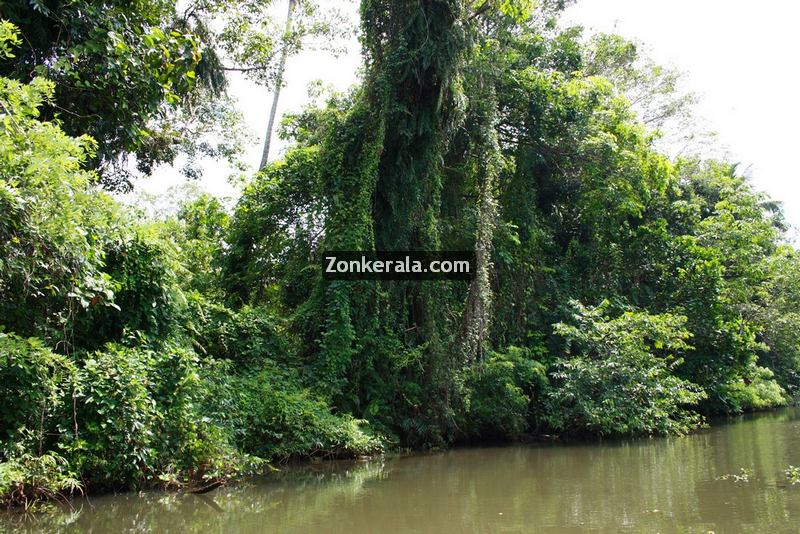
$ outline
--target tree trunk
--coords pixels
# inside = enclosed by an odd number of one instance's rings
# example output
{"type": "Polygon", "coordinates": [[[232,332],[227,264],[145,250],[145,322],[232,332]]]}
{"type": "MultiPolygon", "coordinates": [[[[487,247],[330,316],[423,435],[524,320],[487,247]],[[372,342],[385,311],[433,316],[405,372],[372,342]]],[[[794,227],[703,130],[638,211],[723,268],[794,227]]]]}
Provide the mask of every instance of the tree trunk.
{"type": "MultiPolygon", "coordinates": [[[[284,44],[279,61],[279,66],[275,82],[275,86],[273,99],[267,127],[262,157],[259,167],[259,171],[265,168],[268,162],[272,135],[283,78],[287,56],[287,48],[284,44]]],[[[284,35],[288,34],[291,30],[293,13],[297,0],[289,0],[289,3],[284,35]]]]}

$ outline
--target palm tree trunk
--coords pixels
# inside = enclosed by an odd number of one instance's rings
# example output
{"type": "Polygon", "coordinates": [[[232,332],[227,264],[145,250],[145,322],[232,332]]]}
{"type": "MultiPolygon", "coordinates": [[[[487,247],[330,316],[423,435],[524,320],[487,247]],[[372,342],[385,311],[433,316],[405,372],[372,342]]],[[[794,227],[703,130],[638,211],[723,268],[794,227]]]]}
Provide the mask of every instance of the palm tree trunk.
{"type": "MultiPolygon", "coordinates": [[[[259,167],[259,172],[267,165],[269,156],[272,135],[282,83],[287,57],[287,48],[285,45],[281,52],[278,71],[276,76],[274,94],[267,127],[262,157],[259,167]]],[[[288,34],[291,29],[294,8],[297,0],[289,0],[289,4],[284,33],[288,34]]]]}

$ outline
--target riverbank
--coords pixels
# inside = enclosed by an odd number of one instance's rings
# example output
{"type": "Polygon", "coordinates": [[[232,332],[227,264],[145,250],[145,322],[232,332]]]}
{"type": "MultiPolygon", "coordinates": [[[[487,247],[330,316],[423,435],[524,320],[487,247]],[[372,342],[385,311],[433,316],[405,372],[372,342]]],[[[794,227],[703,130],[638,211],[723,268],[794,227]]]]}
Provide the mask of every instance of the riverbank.
{"type": "MultiPolygon", "coordinates": [[[[251,173],[239,158],[246,145],[213,146],[215,132],[232,141],[241,124],[232,99],[223,96],[229,61],[256,61],[259,81],[272,86],[275,50],[295,50],[295,31],[271,33],[266,1],[197,2],[188,15],[166,2],[46,2],[48,9],[3,9],[0,36],[0,397],[0,472],[0,503],[24,507],[69,495],[158,487],[203,491],[287,458],[369,456],[393,447],[442,449],[459,442],[520,439],[528,435],[625,437],[693,435],[707,413],[732,413],[785,405],[800,389],[800,261],[777,199],[766,198],[731,161],[674,156],[662,150],[648,116],[691,117],[691,95],[679,94],[676,73],[653,62],[639,45],[616,35],[587,36],[558,22],[566,2],[439,0],[432,2],[361,0],[361,84],[344,94],[321,94],[282,122],[286,151],[251,173]],[[368,256],[375,250],[471,256],[468,279],[430,279],[434,273],[352,273],[355,279],[332,279],[325,274],[325,254],[346,251],[368,256]],[[197,177],[196,160],[211,158],[217,167],[235,158],[236,198],[224,199],[186,185],[153,198],[117,195],[163,164],[184,161],[186,177],[197,177]]],[[[302,3],[295,26],[335,35],[356,33],[336,16],[319,23],[318,10],[302,3]]]]}
{"type": "MultiPolygon", "coordinates": [[[[791,463],[797,464],[800,447],[800,409],[788,408],[741,417],[681,438],[665,438],[459,448],[419,455],[388,456],[361,462],[325,462],[296,466],[267,477],[257,477],[203,496],[161,492],[129,493],[74,500],[69,508],[20,521],[12,525],[22,532],[128,532],[136,530],[196,532],[218,531],[295,533],[317,531],[354,534],[370,532],[437,532],[522,531],[565,532],[574,530],[649,532],[675,530],[729,532],[791,531],[800,519],[800,485],[787,484],[783,470],[791,463]],[[726,475],[741,474],[743,468],[750,475],[740,481],[726,475]]],[[[11,524],[6,516],[0,530],[11,524]]]]}
{"type": "MultiPolygon", "coordinates": [[[[624,436],[603,437],[586,435],[560,436],[545,434],[526,434],[513,441],[496,439],[477,442],[458,442],[449,447],[437,449],[416,449],[381,448],[380,454],[343,457],[332,454],[307,458],[295,457],[272,463],[252,458],[248,465],[219,476],[180,480],[177,474],[160,476],[136,489],[110,488],[91,494],[84,491],[76,479],[68,492],[55,490],[47,485],[46,477],[42,476],[42,486],[14,489],[18,494],[3,501],[6,512],[23,514],[49,508],[53,505],[70,507],[74,499],[102,497],[109,494],[150,492],[162,492],[166,494],[185,494],[202,495],[221,488],[229,488],[265,477],[283,477],[295,472],[311,472],[355,468],[364,463],[381,463],[409,457],[421,457],[477,448],[500,448],[518,446],[578,446],[613,445],[635,442],[643,438],[624,436]]],[[[714,432],[716,428],[760,418],[767,418],[774,414],[781,414],[788,410],[799,411],[796,415],[800,419],[800,409],[794,404],[792,408],[767,409],[735,415],[718,415],[710,419],[708,424],[693,433],[714,432]]]]}

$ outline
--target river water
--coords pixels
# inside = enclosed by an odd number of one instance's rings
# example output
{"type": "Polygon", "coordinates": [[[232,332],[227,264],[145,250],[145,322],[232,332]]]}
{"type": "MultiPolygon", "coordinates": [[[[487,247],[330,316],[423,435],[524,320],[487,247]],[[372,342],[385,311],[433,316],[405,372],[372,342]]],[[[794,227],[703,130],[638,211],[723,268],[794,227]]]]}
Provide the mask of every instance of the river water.
{"type": "Polygon", "coordinates": [[[159,492],[102,496],[72,502],[73,509],[26,518],[10,517],[0,518],[0,530],[17,528],[23,531],[114,533],[118,532],[353,533],[430,532],[434,533],[503,532],[752,532],[763,533],[800,532],[800,485],[786,484],[784,470],[790,465],[800,465],[800,408],[788,409],[717,422],[710,428],[686,437],[565,444],[542,444],[470,448],[357,463],[326,463],[297,468],[200,496],[159,492]]]}

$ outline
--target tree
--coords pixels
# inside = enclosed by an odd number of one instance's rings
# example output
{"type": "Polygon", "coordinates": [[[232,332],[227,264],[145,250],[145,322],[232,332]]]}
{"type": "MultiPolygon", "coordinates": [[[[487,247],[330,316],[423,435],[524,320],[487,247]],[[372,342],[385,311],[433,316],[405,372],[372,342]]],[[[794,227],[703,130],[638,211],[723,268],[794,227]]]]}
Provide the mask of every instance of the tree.
{"type": "MultiPolygon", "coordinates": [[[[259,170],[264,169],[268,162],[270,147],[280,92],[283,81],[283,77],[287,58],[287,49],[285,48],[281,51],[277,76],[275,84],[273,99],[267,126],[264,145],[259,170]]],[[[285,32],[287,33],[291,31],[293,14],[296,0],[289,0],[285,32]]]]}
{"type": "MultiPolygon", "coordinates": [[[[247,73],[268,86],[273,85],[280,63],[277,59],[300,49],[304,38],[325,35],[334,49],[337,36],[347,31],[340,18],[305,1],[292,32],[284,34],[273,28],[266,12],[272,1],[226,0],[192,0],[180,12],[173,1],[149,0],[138,2],[115,1],[99,4],[90,0],[35,2],[32,9],[27,0],[11,0],[4,3],[3,15],[20,29],[23,45],[16,56],[0,63],[0,75],[28,82],[35,76],[44,76],[54,82],[54,98],[41,109],[45,119],[58,119],[69,136],[90,135],[98,142],[91,163],[103,185],[110,189],[130,189],[134,176],[129,169],[129,156],[134,156],[138,172],[149,174],[160,163],[172,163],[180,153],[189,153],[190,159],[206,155],[226,158],[239,168],[242,136],[232,101],[222,98],[227,84],[226,72],[230,70],[247,73]],[[224,128],[226,136],[207,135],[224,128]],[[234,65],[223,65],[223,60],[235,61],[234,65]]],[[[186,171],[189,176],[197,176],[197,168],[190,165],[186,171]]]]}
{"type": "Polygon", "coordinates": [[[123,187],[129,182],[119,159],[126,153],[140,153],[144,167],[149,165],[154,153],[145,149],[149,144],[156,148],[165,139],[155,140],[153,122],[164,116],[192,91],[202,59],[202,45],[189,28],[178,28],[174,4],[157,0],[141,2],[112,2],[109,6],[88,1],[70,2],[36,2],[32,9],[28,1],[16,0],[4,4],[4,16],[20,28],[23,43],[16,57],[3,63],[0,74],[28,82],[35,76],[43,76],[53,81],[53,98],[42,109],[44,119],[58,118],[68,135],[89,134],[97,141],[97,149],[92,156],[94,166],[102,171],[106,183],[110,188],[123,187]]]}

